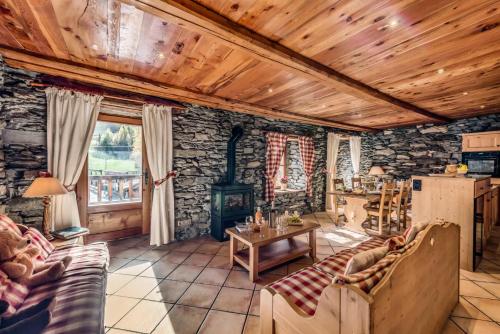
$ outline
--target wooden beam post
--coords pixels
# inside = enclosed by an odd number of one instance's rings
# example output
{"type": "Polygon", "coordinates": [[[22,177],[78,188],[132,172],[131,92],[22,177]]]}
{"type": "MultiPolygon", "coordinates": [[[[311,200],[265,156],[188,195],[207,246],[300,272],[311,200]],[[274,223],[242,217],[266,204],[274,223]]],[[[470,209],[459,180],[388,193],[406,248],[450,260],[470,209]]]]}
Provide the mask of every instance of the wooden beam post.
{"type": "Polygon", "coordinates": [[[133,6],[145,12],[177,24],[190,30],[212,35],[225,44],[229,46],[250,54],[259,60],[278,65],[299,74],[319,81],[326,85],[339,91],[373,103],[382,107],[388,107],[392,109],[407,112],[412,112],[426,117],[432,120],[442,122],[450,122],[450,118],[434,113],[380,91],[372,87],[345,75],[331,68],[305,56],[243,26],[238,24],[192,0],[120,0],[123,2],[133,6]]]}

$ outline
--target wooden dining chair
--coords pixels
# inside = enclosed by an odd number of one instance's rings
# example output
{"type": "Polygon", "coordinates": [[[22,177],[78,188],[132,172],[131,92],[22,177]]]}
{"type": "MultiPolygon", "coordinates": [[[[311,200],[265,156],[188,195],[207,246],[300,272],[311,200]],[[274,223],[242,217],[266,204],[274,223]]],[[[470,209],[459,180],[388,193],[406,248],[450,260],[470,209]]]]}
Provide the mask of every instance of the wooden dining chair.
{"type": "Polygon", "coordinates": [[[383,184],[380,197],[380,201],[376,203],[372,202],[364,206],[367,213],[369,222],[370,224],[370,228],[378,234],[383,236],[383,231],[384,227],[389,226],[389,233],[390,231],[391,218],[394,192],[396,187],[394,182],[388,182],[383,184]],[[373,230],[371,227],[374,220],[378,226],[376,230],[373,230]]]}
{"type": "Polygon", "coordinates": [[[353,177],[351,180],[352,184],[352,189],[355,190],[353,189],[358,189],[362,187],[362,179],[359,177],[353,177]]]}
{"type": "Polygon", "coordinates": [[[407,226],[407,218],[409,203],[409,196],[411,189],[411,180],[401,181],[399,188],[399,192],[393,198],[393,208],[392,220],[395,224],[399,232],[402,225],[405,229],[407,226]]]}
{"type": "MultiPolygon", "coordinates": [[[[339,221],[339,217],[344,214],[344,208],[346,204],[346,201],[344,197],[339,195],[334,195],[335,215],[335,222],[338,226],[339,221]]],[[[342,179],[335,179],[333,180],[334,190],[336,191],[340,191],[342,192],[346,190],[345,187],[344,180],[342,179]]]]}

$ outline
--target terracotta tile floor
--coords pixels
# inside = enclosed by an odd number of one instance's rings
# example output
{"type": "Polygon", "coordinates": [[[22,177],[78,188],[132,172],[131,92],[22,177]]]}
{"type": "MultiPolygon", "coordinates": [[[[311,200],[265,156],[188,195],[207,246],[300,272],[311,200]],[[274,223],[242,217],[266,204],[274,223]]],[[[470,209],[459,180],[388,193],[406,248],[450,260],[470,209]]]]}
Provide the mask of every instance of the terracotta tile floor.
{"type": "MultiPolygon", "coordinates": [[[[148,246],[148,237],[138,237],[111,242],[109,246],[111,259],[108,278],[105,325],[109,334],[127,333],[180,334],[189,333],[246,334],[259,333],[259,291],[261,287],[311,263],[310,258],[304,257],[261,274],[257,285],[248,281],[248,273],[241,267],[230,268],[228,260],[229,249],[228,242],[220,243],[208,237],[156,247],[148,246]]],[[[497,230],[489,245],[478,271],[472,273],[461,270],[460,301],[450,318],[443,333],[500,334],[500,230],[497,230]]],[[[344,248],[327,238],[328,232],[335,228],[329,216],[324,212],[304,217],[322,224],[322,228],[318,232],[317,257],[321,259],[344,248]]]]}

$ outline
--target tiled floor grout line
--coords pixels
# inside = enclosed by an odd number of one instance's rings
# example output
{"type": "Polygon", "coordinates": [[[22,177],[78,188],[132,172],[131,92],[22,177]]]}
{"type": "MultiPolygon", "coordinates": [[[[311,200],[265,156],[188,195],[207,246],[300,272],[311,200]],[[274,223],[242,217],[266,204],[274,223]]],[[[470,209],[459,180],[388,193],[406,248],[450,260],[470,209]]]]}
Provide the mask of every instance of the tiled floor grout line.
{"type": "MultiPolygon", "coordinates": [[[[233,272],[248,272],[244,270],[238,270],[233,267],[229,268],[227,264],[218,268],[208,267],[216,256],[228,257],[227,248],[224,252],[223,247],[227,247],[227,243],[221,245],[215,253],[210,251],[210,245],[204,253],[196,252],[203,246],[212,244],[217,245],[217,243],[213,243],[208,239],[201,239],[199,245],[195,248],[188,246],[185,248],[193,248],[188,251],[176,249],[186,246],[180,243],[177,247],[166,249],[160,249],[166,253],[154,260],[139,259],[139,257],[156,249],[150,248],[132,258],[123,258],[115,257],[118,259],[123,259],[124,263],[119,266],[109,274],[115,273],[129,264],[134,260],[151,262],[149,266],[137,274],[119,274],[133,278],[108,296],[114,295],[133,280],[140,277],[146,278],[149,276],[141,276],[145,271],[150,270],[152,266],[161,261],[162,258],[173,252],[178,252],[187,253],[186,257],[172,268],[165,277],[159,278],[154,277],[157,281],[155,286],[141,298],[127,297],[136,300],[136,303],[119,319],[108,330],[112,328],[121,321],[142,301],[153,301],[158,302],[158,300],[149,299],[145,298],[167,280],[188,283],[188,285],[179,297],[172,303],[162,300],[160,302],[171,305],[171,306],[164,316],[159,320],[150,333],[157,329],[158,327],[171,312],[174,307],[179,306],[190,307],[207,310],[196,329],[196,333],[200,334],[200,331],[207,319],[209,314],[212,310],[245,316],[242,323],[241,334],[245,333],[249,321],[254,315],[250,313],[254,299],[259,290],[258,285],[254,284],[252,289],[225,286],[233,272]],[[214,309],[214,305],[221,294],[224,288],[228,288],[242,290],[250,292],[250,300],[245,313],[241,313],[232,311],[218,310],[214,309]],[[179,300],[184,297],[187,292],[194,284],[207,286],[218,287],[217,293],[208,307],[204,307],[179,304],[179,300]],[[211,256],[203,266],[195,266],[202,269],[194,276],[190,282],[169,279],[169,276],[182,265],[194,265],[184,263],[194,254],[202,254],[211,256]],[[216,269],[221,269],[229,271],[221,283],[217,284],[196,281],[207,268],[216,269]]],[[[481,292],[482,291],[492,297],[477,297],[459,294],[462,299],[465,307],[469,307],[473,315],[477,312],[478,316],[473,316],[469,314],[457,315],[450,314],[448,320],[462,333],[469,333],[465,330],[471,327],[471,323],[464,321],[478,321],[478,325],[483,322],[490,323],[500,326],[500,322],[495,320],[478,307],[483,305],[476,306],[468,298],[473,298],[491,300],[500,300],[495,293],[480,285],[481,279],[485,279],[484,283],[493,284],[500,284],[500,280],[495,275],[499,275],[496,271],[496,267],[500,267],[497,263],[485,258],[476,273],[481,273],[479,280],[473,279],[477,276],[472,275],[472,279],[460,273],[460,280],[472,282],[475,288],[479,287],[481,292]],[[488,281],[491,277],[492,281],[488,281]],[[477,319],[481,317],[485,319],[477,319]],[[464,327],[462,328],[459,323],[464,327]]],[[[290,261],[284,265],[284,269],[273,273],[271,269],[263,274],[277,275],[282,277],[288,275],[292,272],[300,269],[294,269],[292,265],[306,266],[311,264],[292,261],[290,261]]],[[[331,243],[332,239],[326,237],[331,228],[327,223],[321,221],[320,236],[317,238],[323,238],[328,241],[328,245],[316,244],[319,246],[328,246],[335,255],[335,243],[331,243]]],[[[128,245],[117,251],[118,254],[123,251],[127,251],[136,248],[144,248],[144,238],[133,244],[128,245]]],[[[487,285],[492,291],[496,291],[496,287],[487,285]]],[[[332,254],[319,254],[323,258],[332,254]]],[[[490,256],[495,256],[494,252],[490,250],[490,256]]],[[[142,333],[126,329],[131,333],[142,333]]],[[[259,285],[265,285],[266,280],[259,285]]]]}
{"type": "MultiPolygon", "coordinates": [[[[173,308],[177,305],[185,306],[189,306],[190,305],[186,305],[178,304],[178,302],[182,297],[194,283],[195,281],[203,271],[206,267],[206,265],[196,276],[193,280],[192,282],[186,282],[190,284],[189,285],[183,293],[175,302],[176,303],[172,303],[172,307],[168,310],[164,317],[160,320],[152,330],[150,333],[154,332],[155,330],[158,326],[165,318],[173,308]]],[[[182,262],[178,263],[175,267],[167,276],[163,278],[161,282],[156,285],[153,289],[146,294],[146,296],[150,293],[164,281],[181,265],[189,258],[190,258],[201,245],[195,249],[191,252],[189,252],[190,255],[185,258],[182,262]]],[[[174,249],[165,254],[162,258],[168,254],[173,251],[175,251],[175,247],[174,249]]],[[[142,271],[141,273],[148,269],[149,267],[142,271]]],[[[212,260],[213,258],[215,255],[213,255],[212,260]]],[[[158,262],[161,258],[157,261],[158,262]]]]}
{"type": "MultiPolygon", "coordinates": [[[[470,297],[471,296],[459,295],[459,297],[461,297],[470,305],[475,309],[481,314],[482,314],[490,320],[488,320],[486,321],[495,322],[493,319],[483,312],[467,299],[466,297],[470,297]]],[[[453,315],[453,311],[452,314],[450,314],[449,318],[454,317],[462,318],[479,320],[480,319],[474,318],[471,317],[471,318],[460,316],[453,315]]],[[[475,297],[478,298],[480,297],[475,297]]]]}
{"type": "MultiPolygon", "coordinates": [[[[138,300],[136,304],[132,307],[117,321],[109,328],[115,328],[114,326],[120,322],[123,319],[143,300],[149,301],[151,301],[144,298],[145,297],[139,298],[123,297],[125,298],[129,298],[138,300]]],[[[129,282],[125,284],[114,293],[110,295],[112,295],[120,297],[120,296],[114,294],[120,290],[130,282],[129,282]]],[[[145,295],[146,296],[158,286],[165,278],[157,284],[154,288],[145,295]]],[[[139,277],[143,277],[138,275],[140,275],[140,273],[137,275],[128,275],[136,278],[139,277]]],[[[155,263],[159,261],[161,258],[157,261],[153,263],[152,263],[150,267],[155,263]]],[[[141,332],[139,332],[131,331],[135,333],[139,333],[144,334],[141,332]]],[[[171,252],[169,251],[163,256],[167,256],[166,255],[171,252]]],[[[149,267],[142,271],[141,273],[148,269],[149,267]]],[[[132,248],[134,247],[131,247],[128,249],[132,248]]],[[[125,275],[127,274],[123,274],[121,275],[125,275]]],[[[167,302],[163,302],[164,304],[167,302]]],[[[133,258],[136,259],[138,258],[133,258]]],[[[155,328],[157,327],[156,325],[155,328]]],[[[139,254],[138,256],[140,256],[139,254]]],[[[129,262],[131,262],[130,260],[129,262]]],[[[168,304],[170,304],[169,302],[168,304]]],[[[118,327],[117,329],[119,329],[118,327]]],[[[129,331],[128,329],[127,331],[129,331]]],[[[172,307],[173,309],[173,306],[172,307]]],[[[169,310],[170,312],[170,309],[169,310]]],[[[168,312],[167,313],[168,315],[168,312]]],[[[162,319],[163,321],[163,318],[162,319]]],[[[153,330],[154,332],[154,329],[153,330]]]]}
{"type": "Polygon", "coordinates": [[[217,299],[221,292],[231,273],[232,269],[230,269],[230,270],[224,281],[221,286],[217,294],[204,317],[197,329],[196,332],[198,334],[203,325],[208,315],[212,309],[213,305],[217,299]]]}
{"type": "MultiPolygon", "coordinates": [[[[239,270],[227,269],[222,270],[230,270],[224,281],[219,287],[219,285],[202,283],[197,283],[196,280],[201,274],[205,269],[210,268],[208,266],[215,256],[218,256],[218,252],[210,254],[204,253],[199,253],[195,252],[203,245],[200,245],[199,247],[190,252],[184,252],[190,254],[181,262],[176,264],[176,266],[167,276],[163,277],[159,283],[146,294],[146,296],[159,286],[163,281],[168,280],[168,276],[177,269],[180,265],[184,264],[187,259],[193,254],[199,254],[210,255],[212,256],[205,266],[195,266],[198,267],[203,268],[194,278],[192,282],[181,281],[184,282],[189,283],[189,285],[180,297],[176,299],[175,303],[164,302],[172,305],[165,315],[158,323],[151,332],[153,332],[169,313],[171,309],[177,305],[182,306],[202,308],[208,310],[197,331],[200,330],[209,312],[213,310],[213,306],[225,285],[232,271],[236,272],[239,270]],[[219,290],[216,296],[211,304],[208,308],[197,306],[179,304],[178,301],[185,295],[187,291],[193,284],[213,286],[217,286],[219,290]]],[[[158,262],[164,257],[175,250],[175,249],[170,250],[161,257],[154,262],[149,267],[145,269],[140,273],[136,275],[128,275],[135,277],[145,277],[140,274],[147,270],[153,265],[158,262]]],[[[139,299],[138,303],[133,306],[122,318],[115,323],[116,324],[128,314],[135,307],[143,300],[152,301],[143,297],[139,299]]],[[[249,307],[246,314],[236,312],[226,311],[222,311],[225,312],[247,316],[252,302],[252,298],[251,296],[249,307]]],[[[235,289],[239,289],[248,291],[252,291],[252,296],[255,289],[256,284],[252,290],[248,289],[232,287],[235,289]]],[[[243,332],[246,321],[246,317],[243,326],[243,332]]],[[[145,253],[141,253],[138,257],[144,254],[145,253]]],[[[220,269],[222,268],[211,268],[213,269],[220,269]]],[[[137,257],[133,259],[139,260],[137,257]]],[[[121,268],[127,264],[125,264],[119,268],[121,268]]],[[[150,260],[143,260],[146,261],[152,261],[150,260]]],[[[121,275],[127,275],[126,273],[121,275]]],[[[176,279],[171,281],[177,281],[176,279]]],[[[220,247],[221,249],[224,245],[220,247]]]]}
{"type": "Polygon", "coordinates": [[[454,323],[455,325],[462,333],[467,334],[467,332],[462,329],[459,325],[459,324],[456,323],[451,317],[451,315],[448,319],[454,323]]]}

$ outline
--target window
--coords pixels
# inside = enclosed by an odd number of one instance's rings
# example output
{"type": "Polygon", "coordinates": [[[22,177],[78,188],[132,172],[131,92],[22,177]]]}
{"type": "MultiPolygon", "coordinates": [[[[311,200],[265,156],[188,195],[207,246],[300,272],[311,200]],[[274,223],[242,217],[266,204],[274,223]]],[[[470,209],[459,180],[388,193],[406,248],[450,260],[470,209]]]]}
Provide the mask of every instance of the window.
{"type": "Polygon", "coordinates": [[[287,159],[287,149],[285,149],[285,151],[280,162],[280,166],[278,172],[276,176],[275,183],[275,188],[281,188],[281,180],[282,178],[287,176],[287,167],[286,163],[287,159]]]}
{"type": "Polygon", "coordinates": [[[287,142],[284,154],[283,155],[278,172],[275,179],[275,189],[298,190],[304,190],[306,187],[306,179],[300,155],[300,151],[298,141],[290,138],[287,142]],[[286,177],[288,181],[286,188],[282,186],[281,178],[286,177]]]}
{"type": "Polygon", "coordinates": [[[117,123],[105,121],[98,121],[93,136],[89,151],[88,160],[88,197],[89,205],[95,205],[140,202],[142,201],[142,127],[137,125],[117,123]]]}

